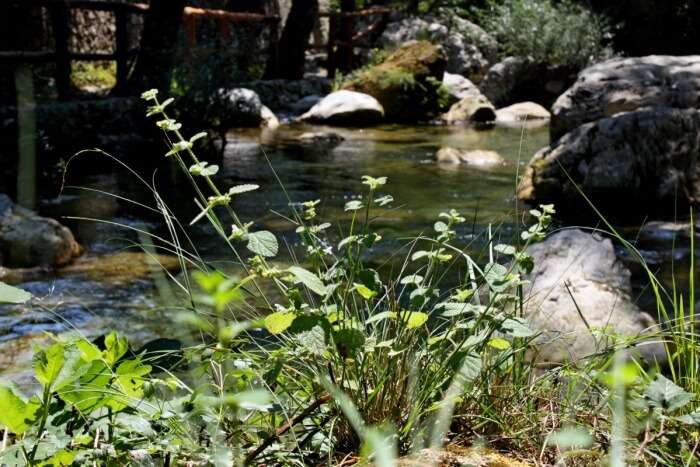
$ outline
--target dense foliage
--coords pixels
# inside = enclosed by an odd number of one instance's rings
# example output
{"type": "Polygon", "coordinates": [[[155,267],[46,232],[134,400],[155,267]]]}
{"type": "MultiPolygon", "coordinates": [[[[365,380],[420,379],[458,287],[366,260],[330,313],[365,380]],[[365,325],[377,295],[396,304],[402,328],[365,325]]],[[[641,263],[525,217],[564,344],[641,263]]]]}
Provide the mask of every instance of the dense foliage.
{"type": "Polygon", "coordinates": [[[521,57],[531,57],[538,63],[569,66],[581,68],[595,61],[609,57],[612,53],[608,45],[611,35],[607,20],[585,8],[568,0],[557,2],[550,0],[508,0],[504,1],[492,1],[489,6],[478,11],[481,25],[496,38],[503,54],[521,57]]]}

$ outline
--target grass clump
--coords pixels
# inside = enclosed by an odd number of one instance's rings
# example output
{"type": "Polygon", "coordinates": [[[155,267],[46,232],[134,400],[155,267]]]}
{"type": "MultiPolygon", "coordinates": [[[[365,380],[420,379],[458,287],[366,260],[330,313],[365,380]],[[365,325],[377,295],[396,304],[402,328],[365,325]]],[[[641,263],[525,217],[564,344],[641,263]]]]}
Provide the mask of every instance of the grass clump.
{"type": "MultiPolygon", "coordinates": [[[[234,207],[258,186],[249,184],[221,189],[214,180],[219,168],[198,159],[194,150],[204,133],[186,138],[168,112],[172,99],[160,101],[155,90],[143,94],[169,143],[167,155],[190,179],[200,212],[189,224],[208,221],[236,261],[234,270],[220,270],[187,248],[187,232],[155,192],[156,208],[162,213],[172,237],[155,239],[164,250],[177,252],[184,273],[171,279],[184,298],[172,320],[186,330],[184,347],[131,352],[127,340],[113,333],[97,344],[81,337],[57,338],[51,346],[37,352],[33,365],[40,390],[29,398],[11,384],[0,383],[0,425],[6,428],[0,463],[10,465],[117,465],[135,463],[218,465],[336,465],[352,459],[390,467],[398,456],[449,443],[482,444],[546,464],[576,458],[603,459],[612,465],[660,460],[665,465],[692,465],[698,450],[697,343],[692,315],[685,315],[662,337],[668,339],[671,365],[680,371],[665,375],[622,356],[629,340],[623,340],[582,361],[545,371],[526,359],[539,338],[523,317],[523,277],[534,267],[526,246],[545,237],[555,211],[551,205],[532,211],[520,246],[497,244],[490,235],[482,258],[470,256],[456,233],[465,218],[453,210],[444,210],[429,232],[411,240],[394,254],[404,258],[401,264],[371,262],[373,247],[383,239],[373,227],[374,215],[393,204],[386,177],[362,176],[363,194],[344,205],[350,221],[336,225],[321,220],[318,200],[290,200],[289,220],[298,238],[291,265],[275,260],[281,247],[277,235],[240,218],[234,207]]],[[[31,297],[8,286],[0,288],[0,301],[23,302],[31,297]]]]}
{"type": "Polygon", "coordinates": [[[488,6],[476,11],[482,26],[496,38],[504,56],[531,57],[536,63],[581,68],[612,55],[612,50],[608,45],[612,37],[611,28],[606,19],[588,9],[569,0],[557,2],[550,0],[507,0],[502,2],[493,0],[488,6]]]}

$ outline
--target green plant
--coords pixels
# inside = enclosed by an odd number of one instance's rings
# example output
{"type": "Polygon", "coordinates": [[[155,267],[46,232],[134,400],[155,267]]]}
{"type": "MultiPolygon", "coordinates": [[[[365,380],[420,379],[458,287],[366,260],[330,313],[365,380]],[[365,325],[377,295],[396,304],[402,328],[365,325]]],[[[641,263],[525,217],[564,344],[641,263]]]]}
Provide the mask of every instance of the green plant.
{"type": "Polygon", "coordinates": [[[607,58],[613,54],[608,45],[611,36],[610,27],[603,17],[595,14],[586,8],[567,0],[557,2],[550,0],[508,0],[504,2],[491,1],[488,7],[476,11],[483,27],[496,37],[500,45],[502,54],[523,57],[532,57],[536,63],[569,66],[581,69],[594,61],[607,58]]]}

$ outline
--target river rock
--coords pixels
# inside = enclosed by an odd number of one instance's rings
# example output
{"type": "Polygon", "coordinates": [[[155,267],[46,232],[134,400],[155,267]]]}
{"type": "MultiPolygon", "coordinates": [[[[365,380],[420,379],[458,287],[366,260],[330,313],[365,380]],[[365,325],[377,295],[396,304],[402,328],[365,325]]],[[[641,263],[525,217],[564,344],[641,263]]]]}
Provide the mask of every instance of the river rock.
{"type": "MultiPolygon", "coordinates": [[[[630,273],[617,258],[611,241],[577,229],[567,229],[551,235],[543,242],[531,245],[526,251],[534,258],[535,269],[525,278],[529,282],[524,289],[524,313],[533,330],[540,333],[538,351],[535,359],[540,362],[554,364],[585,358],[610,347],[617,335],[621,338],[634,338],[659,330],[654,319],[648,314],[640,310],[631,298],[631,289],[630,273]]],[[[637,344],[638,349],[647,360],[665,360],[663,345],[650,340],[637,344]]]]}
{"type": "Polygon", "coordinates": [[[359,73],[343,85],[344,89],[363,93],[373,96],[383,106],[387,120],[401,122],[413,122],[430,119],[439,114],[443,105],[442,81],[446,64],[446,57],[442,48],[425,41],[413,41],[405,44],[390,55],[382,62],[359,73]]]}
{"type": "Polygon", "coordinates": [[[481,93],[476,85],[468,79],[461,75],[445,72],[443,78],[442,84],[449,93],[450,105],[452,105],[457,102],[468,96],[481,95],[481,93]]]}
{"type": "Polygon", "coordinates": [[[440,149],[435,156],[436,161],[440,163],[453,164],[464,164],[477,168],[486,169],[500,166],[505,164],[504,158],[494,151],[484,150],[462,150],[454,148],[446,147],[440,149]]]}
{"type": "Polygon", "coordinates": [[[384,110],[381,104],[372,96],[362,93],[345,90],[341,90],[330,94],[325,97],[308,111],[300,117],[300,120],[331,125],[346,126],[363,126],[377,124],[384,118],[384,110]]]}
{"type": "Polygon", "coordinates": [[[261,125],[262,121],[262,113],[263,105],[258,95],[255,91],[244,88],[236,88],[232,89],[223,89],[219,91],[212,106],[212,113],[215,115],[218,122],[218,126],[224,129],[239,127],[256,127],[261,125]]]}
{"type": "Polygon", "coordinates": [[[622,112],[648,107],[700,108],[700,55],[695,56],[654,56],[612,59],[592,66],[582,71],[573,86],[557,99],[552,109],[551,137],[552,142],[580,125],[622,112]]]}
{"type": "Polygon", "coordinates": [[[502,107],[524,101],[534,101],[548,108],[557,98],[564,91],[575,81],[578,70],[570,67],[539,64],[529,57],[508,57],[491,67],[479,85],[481,92],[492,102],[497,106],[502,107]]]}
{"type": "Polygon", "coordinates": [[[43,217],[31,211],[13,203],[7,195],[0,194],[0,265],[10,268],[24,268],[40,266],[45,267],[58,267],[65,266],[81,254],[82,250],[69,229],[53,219],[43,217]]]}
{"type": "Polygon", "coordinates": [[[546,125],[549,123],[551,116],[549,111],[537,103],[531,102],[522,102],[496,110],[496,123],[505,126],[519,127],[523,125],[530,128],[546,125]]]}
{"type": "Polygon", "coordinates": [[[449,124],[456,124],[472,122],[477,123],[493,123],[496,119],[496,110],[489,100],[484,96],[479,93],[467,96],[462,99],[450,107],[449,111],[441,117],[443,121],[449,124]]]}
{"type": "Polygon", "coordinates": [[[582,125],[559,139],[553,145],[538,152],[528,164],[518,190],[518,197],[523,201],[541,203],[556,203],[562,212],[588,209],[588,204],[576,188],[577,185],[594,204],[607,214],[623,216],[655,214],[667,217],[673,215],[675,204],[696,204],[700,198],[700,111],[691,109],[649,108],[621,114],[582,125]]]}
{"type": "Polygon", "coordinates": [[[380,44],[386,48],[398,47],[409,41],[424,39],[436,44],[440,44],[444,48],[447,58],[446,71],[462,75],[475,82],[479,82],[495,59],[497,51],[497,45],[496,40],[477,25],[455,15],[451,15],[442,19],[434,16],[418,17],[406,17],[388,24],[380,39],[380,44]]]}
{"type": "Polygon", "coordinates": [[[344,137],[334,132],[306,132],[298,136],[297,140],[304,145],[309,145],[336,146],[346,139],[344,137]]]}
{"type": "Polygon", "coordinates": [[[276,116],[268,107],[263,105],[261,108],[261,126],[268,129],[273,130],[279,127],[280,125],[279,119],[276,116]]]}

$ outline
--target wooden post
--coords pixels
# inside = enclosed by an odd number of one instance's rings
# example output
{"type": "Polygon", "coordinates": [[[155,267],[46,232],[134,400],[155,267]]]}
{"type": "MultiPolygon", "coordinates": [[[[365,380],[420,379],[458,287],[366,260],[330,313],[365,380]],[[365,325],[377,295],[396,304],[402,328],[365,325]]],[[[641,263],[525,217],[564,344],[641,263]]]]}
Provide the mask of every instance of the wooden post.
{"type": "Polygon", "coordinates": [[[330,13],[329,18],[329,30],[328,34],[327,57],[327,62],[326,66],[327,70],[328,78],[334,79],[337,68],[337,64],[335,51],[336,33],[336,17],[330,13]]]}
{"type": "Polygon", "coordinates": [[[36,117],[36,108],[32,68],[27,65],[18,65],[15,72],[15,85],[17,92],[17,105],[18,137],[17,141],[18,155],[17,184],[17,200],[19,204],[29,209],[35,209],[37,198],[37,172],[36,149],[37,142],[36,117]]]}
{"type": "Polygon", "coordinates": [[[52,3],[49,5],[55,44],[56,68],[56,86],[59,99],[63,100],[68,98],[71,86],[71,67],[69,47],[69,37],[70,33],[69,22],[70,17],[69,12],[69,8],[66,4],[56,3],[52,3]]]}
{"type": "Polygon", "coordinates": [[[115,94],[124,94],[128,77],[129,50],[128,33],[128,15],[124,7],[120,6],[115,10],[116,42],[115,46],[116,64],[116,79],[115,94]]]}
{"type": "Polygon", "coordinates": [[[269,52],[268,63],[272,63],[272,66],[275,70],[279,68],[279,33],[280,17],[277,16],[271,19],[268,24],[270,33],[269,38],[270,43],[269,46],[269,52]]]}
{"type": "Polygon", "coordinates": [[[342,71],[346,73],[352,70],[353,64],[353,41],[355,21],[355,16],[351,15],[355,10],[355,0],[341,0],[340,36],[341,43],[338,47],[338,54],[340,57],[340,66],[342,71]]]}

